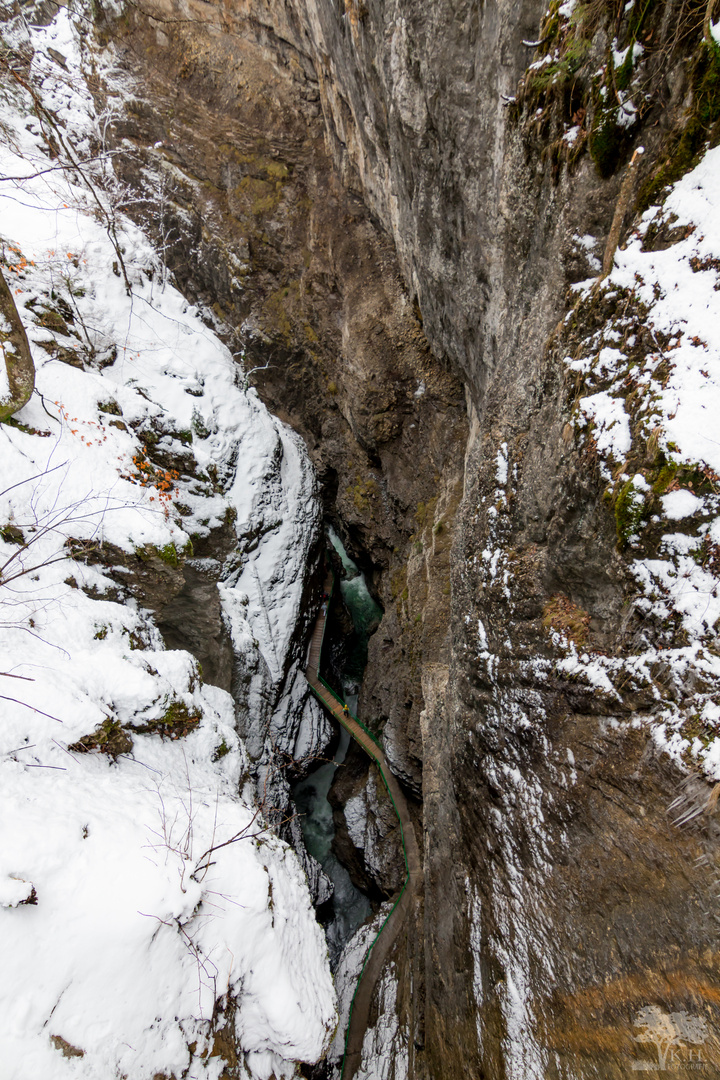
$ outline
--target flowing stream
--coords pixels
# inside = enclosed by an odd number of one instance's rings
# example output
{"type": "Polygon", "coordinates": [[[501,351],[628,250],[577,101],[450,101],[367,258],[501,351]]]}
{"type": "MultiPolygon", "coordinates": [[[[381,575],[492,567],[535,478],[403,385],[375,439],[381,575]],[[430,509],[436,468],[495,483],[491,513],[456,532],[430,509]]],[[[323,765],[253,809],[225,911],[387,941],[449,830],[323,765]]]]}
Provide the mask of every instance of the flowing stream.
{"type": "MultiPolygon", "coordinates": [[[[349,734],[342,728],[339,743],[334,759],[321,765],[293,788],[292,796],[301,819],[304,842],[308,851],[320,864],[334,885],[332,922],[325,928],[331,963],[335,965],[346,942],[372,912],[367,896],[354,886],[346,869],[337,859],[331,850],[334,833],[333,811],[327,796],[337,768],[345,759],[350,739],[349,734]]],[[[353,619],[355,641],[342,673],[343,695],[352,712],[356,713],[359,688],[367,661],[368,636],[378,624],[382,612],[369,593],[364,577],[347,554],[337,534],[329,528],[329,540],[340,556],[346,576],[340,583],[341,593],[353,619]]]]}
{"type": "Polygon", "coordinates": [[[355,647],[348,659],[347,665],[342,674],[344,684],[361,683],[367,662],[369,636],[377,628],[383,611],[369,593],[364,576],[346,552],[342,542],[333,529],[328,528],[328,537],[341,559],[346,576],[340,581],[340,588],[343,599],[351,614],[355,631],[355,647]]]}

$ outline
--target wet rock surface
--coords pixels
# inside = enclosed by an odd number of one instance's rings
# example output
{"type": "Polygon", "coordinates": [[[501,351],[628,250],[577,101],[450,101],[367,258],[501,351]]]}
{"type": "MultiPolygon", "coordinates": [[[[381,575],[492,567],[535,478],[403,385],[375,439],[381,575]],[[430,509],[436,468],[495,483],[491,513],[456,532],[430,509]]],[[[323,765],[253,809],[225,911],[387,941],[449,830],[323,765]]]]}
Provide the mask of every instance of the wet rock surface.
{"type": "Polygon", "coordinates": [[[233,659],[232,646],[222,620],[221,605],[216,583],[221,566],[209,560],[193,560],[183,566],[184,584],[179,593],[162,610],[158,624],[167,648],[184,648],[191,652],[201,664],[204,681],[230,691],[232,681],[233,659]]]}

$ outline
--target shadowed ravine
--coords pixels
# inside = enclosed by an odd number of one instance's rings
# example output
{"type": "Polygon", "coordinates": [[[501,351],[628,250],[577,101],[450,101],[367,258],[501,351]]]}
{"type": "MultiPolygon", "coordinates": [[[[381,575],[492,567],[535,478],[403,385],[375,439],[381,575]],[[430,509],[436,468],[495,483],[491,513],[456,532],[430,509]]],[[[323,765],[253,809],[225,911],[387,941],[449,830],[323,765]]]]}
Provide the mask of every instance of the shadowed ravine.
{"type": "Polygon", "coordinates": [[[293,787],[292,796],[301,819],[304,843],[309,854],[318,861],[333,884],[333,920],[324,928],[332,966],[336,965],[344,947],[355,931],[371,913],[371,905],[366,895],[354,885],[346,868],[332,851],[334,833],[333,810],[327,796],[338,769],[344,762],[350,740],[350,734],[343,729],[333,761],[327,761],[293,787]]]}
{"type": "MultiPolygon", "coordinates": [[[[322,680],[319,674],[320,660],[329,604],[323,604],[317,619],[310,645],[306,674],[311,688],[322,704],[372,759],[378,767],[400,822],[407,875],[400,893],[372,946],[361,973],[352,1004],[348,1027],[342,1073],[343,1080],[351,1080],[360,1065],[363,1039],[367,1027],[373,993],[378,979],[389,953],[402,930],[413,899],[417,894],[421,879],[421,860],[413,826],[402,790],[389,768],[383,750],[359,720],[343,709],[343,703],[322,680]]],[[[325,593],[331,597],[335,576],[330,572],[325,581],[325,593]]]]}

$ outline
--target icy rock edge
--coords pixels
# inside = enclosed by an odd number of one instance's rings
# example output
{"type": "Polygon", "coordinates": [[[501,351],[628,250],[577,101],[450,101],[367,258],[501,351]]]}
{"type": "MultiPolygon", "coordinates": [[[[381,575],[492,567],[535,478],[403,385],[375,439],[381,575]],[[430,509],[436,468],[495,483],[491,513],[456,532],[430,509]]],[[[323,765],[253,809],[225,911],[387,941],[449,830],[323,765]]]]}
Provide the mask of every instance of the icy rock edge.
{"type": "MultiPolygon", "coordinates": [[[[325,1051],[336,1025],[335,997],[322,933],[314,918],[306,876],[294,852],[267,829],[238,722],[273,785],[265,738],[268,729],[280,748],[307,754],[324,738],[322,719],[306,699],[293,637],[319,518],[314,477],[300,440],[267,413],[224,347],[167,279],[160,260],[142,233],[123,217],[109,162],[102,154],[102,125],[83,77],[91,50],[78,31],[86,22],[62,8],[47,27],[8,23],[3,33],[23,78],[2,87],[2,174],[17,180],[6,185],[2,240],[5,272],[30,342],[38,392],[0,433],[3,473],[0,498],[1,810],[5,830],[0,859],[2,1062],[6,1078],[194,1076],[217,1080],[226,1067],[247,1078],[291,1077],[297,1060],[317,1061],[325,1051]],[[238,697],[203,682],[197,661],[188,652],[165,649],[152,613],[141,605],[149,590],[157,608],[177,594],[194,547],[224,526],[235,532],[230,556],[216,568],[224,620],[234,648],[238,697]],[[47,154],[48,116],[52,117],[56,158],[47,154]]],[[[111,60],[92,50],[95,78],[111,60]]],[[[124,88],[110,85],[108,111],[124,88]]]]}

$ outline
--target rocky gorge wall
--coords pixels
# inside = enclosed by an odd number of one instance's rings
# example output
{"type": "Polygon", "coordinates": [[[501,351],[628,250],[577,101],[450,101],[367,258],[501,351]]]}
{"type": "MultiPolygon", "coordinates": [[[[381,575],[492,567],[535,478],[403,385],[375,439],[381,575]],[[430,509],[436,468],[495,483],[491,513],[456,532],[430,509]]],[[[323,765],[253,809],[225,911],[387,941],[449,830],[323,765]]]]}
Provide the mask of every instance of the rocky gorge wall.
{"type": "MultiPolygon", "coordinates": [[[[417,822],[425,843],[425,894],[395,961],[397,1013],[406,1038],[408,1076],[620,1077],[635,1053],[633,1018],[647,1004],[717,1020],[717,937],[712,894],[716,844],[709,824],[680,832],[666,815],[683,776],[676,763],[656,750],[648,725],[668,700],[688,701],[694,675],[680,682],[657,665],[644,682],[622,671],[609,690],[564,662],[579,650],[624,662],[657,633],[638,613],[627,551],[597,460],[575,423],[576,388],[565,364],[611,316],[592,303],[561,325],[576,301],[568,287],[598,272],[613,225],[623,238],[660,168],[672,179],[676,152],[703,96],[699,56],[704,9],[654,4],[646,24],[610,5],[569,9],[514,3],[266,2],[133,5],[108,31],[137,91],[111,137],[131,152],[117,163],[125,181],[163,209],[158,233],[168,262],[187,295],[206,304],[272,409],[303,433],[323,486],[327,509],[373,582],[386,612],[372,643],[359,711],[383,726],[388,759],[416,799],[417,822]],[[606,64],[620,111],[632,87],[641,106],[630,136],[601,93],[606,64]],[[619,42],[647,49],[634,75],[606,61],[619,42]],[[630,153],[642,141],[646,153],[637,173],[629,172],[630,153]]],[[[717,120],[710,108],[685,161],[687,167],[717,120]]],[[[685,644],[679,625],[665,644],[685,644]]]]}

